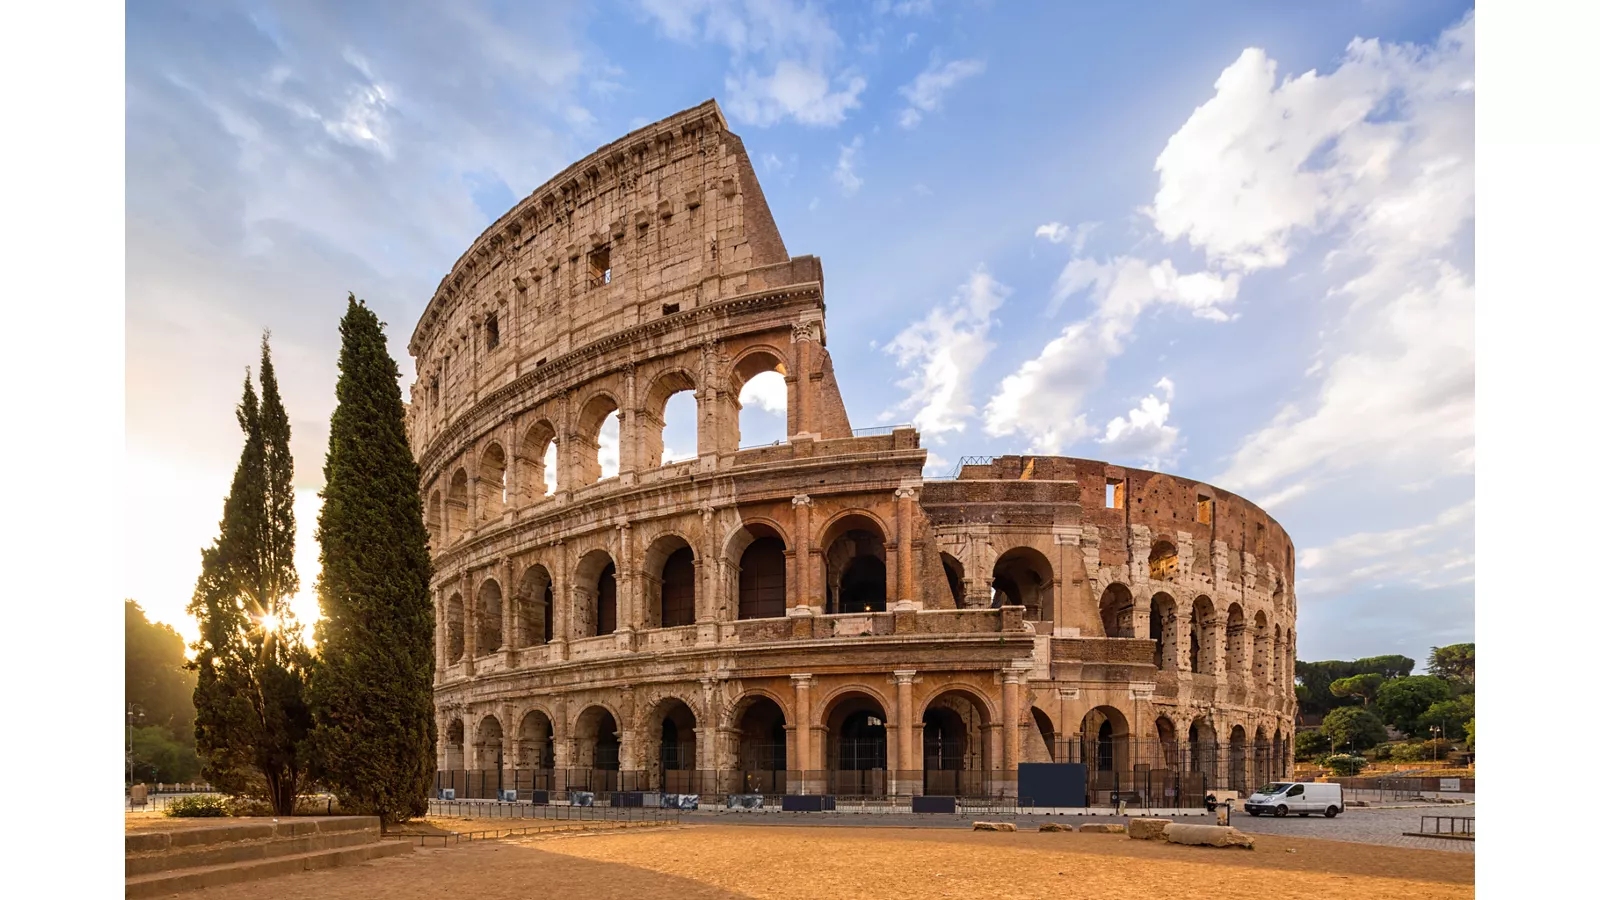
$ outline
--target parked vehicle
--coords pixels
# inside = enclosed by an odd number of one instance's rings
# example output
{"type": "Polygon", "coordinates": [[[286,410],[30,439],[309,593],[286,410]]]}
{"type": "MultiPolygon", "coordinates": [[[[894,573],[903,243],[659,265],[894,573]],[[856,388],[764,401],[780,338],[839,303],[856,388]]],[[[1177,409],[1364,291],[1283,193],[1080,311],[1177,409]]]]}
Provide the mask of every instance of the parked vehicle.
{"type": "Polygon", "coordinates": [[[1244,808],[1253,817],[1267,812],[1279,818],[1294,813],[1304,818],[1316,812],[1332,818],[1345,810],[1341,784],[1334,783],[1300,782],[1274,782],[1261,787],[1245,801],[1244,808]]]}

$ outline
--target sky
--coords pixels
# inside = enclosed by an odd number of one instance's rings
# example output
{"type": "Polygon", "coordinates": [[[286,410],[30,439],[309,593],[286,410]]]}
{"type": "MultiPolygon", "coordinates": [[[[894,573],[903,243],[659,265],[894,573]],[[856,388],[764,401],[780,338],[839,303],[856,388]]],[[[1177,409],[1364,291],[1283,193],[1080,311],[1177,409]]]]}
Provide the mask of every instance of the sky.
{"type": "MultiPolygon", "coordinates": [[[[795,0],[615,0],[593,3],[150,2],[129,6],[126,23],[126,592],[156,618],[194,635],[184,611],[241,447],[233,409],[268,328],[296,453],[300,618],[315,618],[315,520],[336,377],[337,325],[351,291],[379,312],[408,387],[415,371],[404,345],[440,278],[483,228],[565,166],[633,129],[714,97],[747,147],[791,255],[816,254],[825,266],[828,346],[854,426],[917,424],[933,475],[948,475],[965,455],[1059,453],[1172,472],[1242,494],[1274,515],[1296,542],[1299,654],[1306,661],[1402,653],[1424,664],[1430,647],[1474,640],[1474,26],[1472,5],[1431,0],[1358,0],[1328,4],[1204,3],[799,2],[795,0]]],[[[668,453],[693,446],[668,427],[668,453]]]]}

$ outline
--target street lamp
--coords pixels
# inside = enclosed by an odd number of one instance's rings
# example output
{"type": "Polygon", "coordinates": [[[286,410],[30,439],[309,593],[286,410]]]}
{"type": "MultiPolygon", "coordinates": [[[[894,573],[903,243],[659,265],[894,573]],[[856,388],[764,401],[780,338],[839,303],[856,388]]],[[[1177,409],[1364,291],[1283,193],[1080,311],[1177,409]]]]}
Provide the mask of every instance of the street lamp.
{"type": "Polygon", "coordinates": [[[1438,742],[1442,730],[1441,726],[1430,726],[1429,730],[1433,737],[1433,753],[1434,761],[1437,762],[1438,742]]]}

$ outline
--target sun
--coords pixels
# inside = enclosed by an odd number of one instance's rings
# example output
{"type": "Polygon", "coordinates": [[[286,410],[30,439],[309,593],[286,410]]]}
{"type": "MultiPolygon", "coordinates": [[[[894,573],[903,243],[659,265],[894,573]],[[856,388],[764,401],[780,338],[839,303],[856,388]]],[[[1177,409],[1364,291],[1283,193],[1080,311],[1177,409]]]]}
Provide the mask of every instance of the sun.
{"type": "Polygon", "coordinates": [[[277,631],[281,623],[278,615],[270,613],[263,616],[259,622],[263,630],[271,632],[277,631]]]}

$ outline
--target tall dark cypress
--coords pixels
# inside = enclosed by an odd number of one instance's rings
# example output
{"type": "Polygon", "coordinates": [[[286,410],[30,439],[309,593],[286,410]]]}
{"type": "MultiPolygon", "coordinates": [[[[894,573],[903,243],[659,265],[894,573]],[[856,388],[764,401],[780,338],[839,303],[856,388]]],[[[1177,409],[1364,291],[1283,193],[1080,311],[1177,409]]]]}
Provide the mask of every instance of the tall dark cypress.
{"type": "Polygon", "coordinates": [[[398,367],[388,352],[382,326],[375,314],[352,294],[340,328],[342,344],[318,530],[322,566],[317,591],[324,619],[318,624],[319,664],[311,693],[316,719],[315,743],[321,774],[347,811],[380,816],[386,825],[424,814],[433,771],[436,734],[432,696],[434,619],[427,586],[432,575],[419,490],[419,472],[405,433],[398,367]]]}

